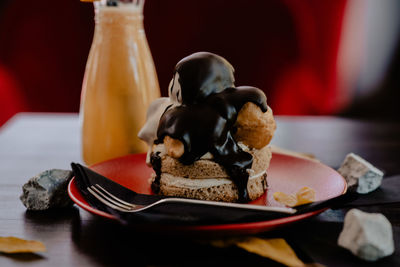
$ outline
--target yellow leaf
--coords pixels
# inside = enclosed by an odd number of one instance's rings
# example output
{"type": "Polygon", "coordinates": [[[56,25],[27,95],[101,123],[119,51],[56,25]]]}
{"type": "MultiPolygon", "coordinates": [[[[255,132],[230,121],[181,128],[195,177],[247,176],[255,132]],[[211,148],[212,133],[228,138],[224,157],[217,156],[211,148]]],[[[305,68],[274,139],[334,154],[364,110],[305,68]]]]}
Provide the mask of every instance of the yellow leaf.
{"type": "Polygon", "coordinates": [[[0,237],[0,252],[7,253],[22,253],[41,252],[46,251],[46,249],[45,245],[41,242],[33,240],[26,240],[14,237],[0,237]]]}
{"type": "Polygon", "coordinates": [[[297,256],[291,247],[287,243],[284,239],[280,238],[268,239],[264,239],[256,237],[250,237],[243,240],[236,242],[237,246],[249,252],[271,259],[275,261],[283,264],[287,266],[303,266],[305,265],[297,256]]]}
{"type": "Polygon", "coordinates": [[[274,192],[273,196],[276,201],[287,206],[292,207],[293,207],[314,202],[315,200],[315,190],[309,187],[302,187],[296,194],[296,195],[291,194],[289,195],[283,192],[274,192]]]}
{"type": "Polygon", "coordinates": [[[296,192],[297,200],[296,206],[306,204],[311,203],[315,201],[315,190],[309,187],[303,187],[297,193],[296,192]]]}
{"type": "Polygon", "coordinates": [[[273,196],[276,201],[289,207],[293,207],[297,204],[297,200],[296,196],[295,196],[291,194],[289,195],[282,192],[274,192],[273,196]]]}

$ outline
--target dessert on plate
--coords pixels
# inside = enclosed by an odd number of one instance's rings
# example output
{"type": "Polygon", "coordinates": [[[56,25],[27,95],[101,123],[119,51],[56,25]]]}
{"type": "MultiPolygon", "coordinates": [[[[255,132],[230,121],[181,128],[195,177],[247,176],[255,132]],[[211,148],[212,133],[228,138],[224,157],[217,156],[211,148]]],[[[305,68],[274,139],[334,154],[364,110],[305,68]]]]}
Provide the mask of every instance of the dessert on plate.
{"type": "Polygon", "coordinates": [[[271,157],[271,150],[268,146],[276,127],[271,108],[267,106],[265,94],[258,88],[247,86],[234,87],[234,69],[228,61],[217,55],[206,52],[198,52],[184,58],[176,65],[173,77],[168,88],[169,96],[157,99],[150,106],[147,113],[147,120],[138,136],[149,144],[146,162],[153,167],[155,173],[151,178],[152,190],[157,194],[217,201],[238,202],[247,202],[262,196],[267,187],[267,170],[271,157]]]}

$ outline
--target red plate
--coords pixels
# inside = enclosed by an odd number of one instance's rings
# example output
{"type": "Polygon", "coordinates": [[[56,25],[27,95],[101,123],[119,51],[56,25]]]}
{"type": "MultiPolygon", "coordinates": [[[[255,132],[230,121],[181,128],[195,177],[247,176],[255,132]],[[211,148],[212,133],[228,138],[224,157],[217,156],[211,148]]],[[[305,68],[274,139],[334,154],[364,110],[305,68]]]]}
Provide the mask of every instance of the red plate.
{"type": "MultiPolygon", "coordinates": [[[[270,166],[267,172],[268,175],[267,180],[269,185],[269,189],[263,196],[248,205],[282,206],[274,200],[272,196],[274,192],[279,191],[287,193],[295,193],[302,187],[307,186],[313,188],[316,192],[316,201],[331,198],[343,194],[346,190],[346,183],[343,177],[334,170],[329,167],[318,162],[277,153],[273,153],[273,155],[270,166]]],[[[298,221],[311,217],[320,213],[325,210],[316,211],[290,217],[265,221],[252,222],[248,223],[237,223],[217,225],[179,226],[142,225],[134,226],[143,231],[176,233],[209,234],[216,235],[239,234],[253,234],[268,231],[298,221]]],[[[150,187],[149,178],[153,170],[145,164],[145,154],[135,154],[109,160],[94,165],[90,168],[118,183],[139,193],[149,194],[153,194],[150,187]]],[[[72,179],[68,188],[69,195],[76,204],[87,211],[106,218],[115,219],[113,215],[98,210],[90,206],[85,200],[77,188],[74,179],[72,179]]]]}

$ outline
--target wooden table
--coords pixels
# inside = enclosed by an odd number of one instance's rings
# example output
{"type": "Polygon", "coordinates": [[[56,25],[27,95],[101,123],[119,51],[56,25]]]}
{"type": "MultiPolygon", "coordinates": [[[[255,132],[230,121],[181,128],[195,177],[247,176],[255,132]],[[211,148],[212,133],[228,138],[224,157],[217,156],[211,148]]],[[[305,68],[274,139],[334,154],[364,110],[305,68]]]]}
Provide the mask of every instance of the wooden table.
{"type": "MultiPolygon", "coordinates": [[[[35,266],[90,266],[133,265],[139,263],[149,265],[243,265],[250,266],[259,265],[280,266],[269,260],[246,252],[234,247],[222,249],[212,247],[207,242],[180,237],[133,233],[117,223],[96,217],[75,206],[71,209],[40,212],[27,212],[19,199],[22,191],[21,186],[31,177],[44,170],[54,168],[69,169],[70,162],[82,162],[80,152],[79,122],[77,114],[33,114],[25,113],[16,116],[0,129],[0,236],[15,236],[27,239],[41,240],[47,247],[48,251],[44,253],[15,255],[0,254],[0,266],[26,265],[35,266]]],[[[330,117],[277,117],[278,128],[272,143],[284,148],[312,153],[324,163],[335,168],[339,166],[347,153],[355,152],[386,172],[386,178],[400,178],[400,124],[360,121],[330,117]]],[[[286,238],[303,260],[316,262],[330,266],[363,266],[368,265],[335,245],[341,229],[345,210],[332,211],[328,210],[317,217],[271,233],[267,233],[260,236],[278,236],[286,238]]],[[[385,213],[394,228],[396,247],[396,253],[374,265],[379,266],[400,266],[400,203],[391,205],[362,207],[363,210],[385,213]]]]}

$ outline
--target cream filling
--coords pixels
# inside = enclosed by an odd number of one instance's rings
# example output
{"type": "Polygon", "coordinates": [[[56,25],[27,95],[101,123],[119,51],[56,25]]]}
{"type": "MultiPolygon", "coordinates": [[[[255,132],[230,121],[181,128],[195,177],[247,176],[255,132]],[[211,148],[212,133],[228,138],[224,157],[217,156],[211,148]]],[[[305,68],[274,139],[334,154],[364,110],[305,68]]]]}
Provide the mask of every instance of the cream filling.
{"type": "MultiPolygon", "coordinates": [[[[160,157],[164,156],[166,153],[165,147],[163,143],[153,146],[150,146],[148,151],[147,153],[146,162],[149,166],[150,164],[150,158],[151,152],[160,152],[160,157]]],[[[205,153],[200,159],[207,160],[211,160],[213,159],[213,155],[209,152],[205,153]]],[[[244,151],[249,152],[250,150],[250,148],[241,142],[238,142],[238,144],[244,151]]]]}
{"type": "MultiPolygon", "coordinates": [[[[230,179],[226,178],[213,178],[193,179],[180,177],[176,176],[166,173],[162,173],[160,178],[170,186],[178,187],[182,187],[192,189],[208,188],[208,187],[224,185],[228,184],[232,184],[234,182],[230,179]]],[[[249,181],[258,178],[266,173],[266,171],[263,171],[263,172],[253,175],[249,177],[249,181]]]]}

